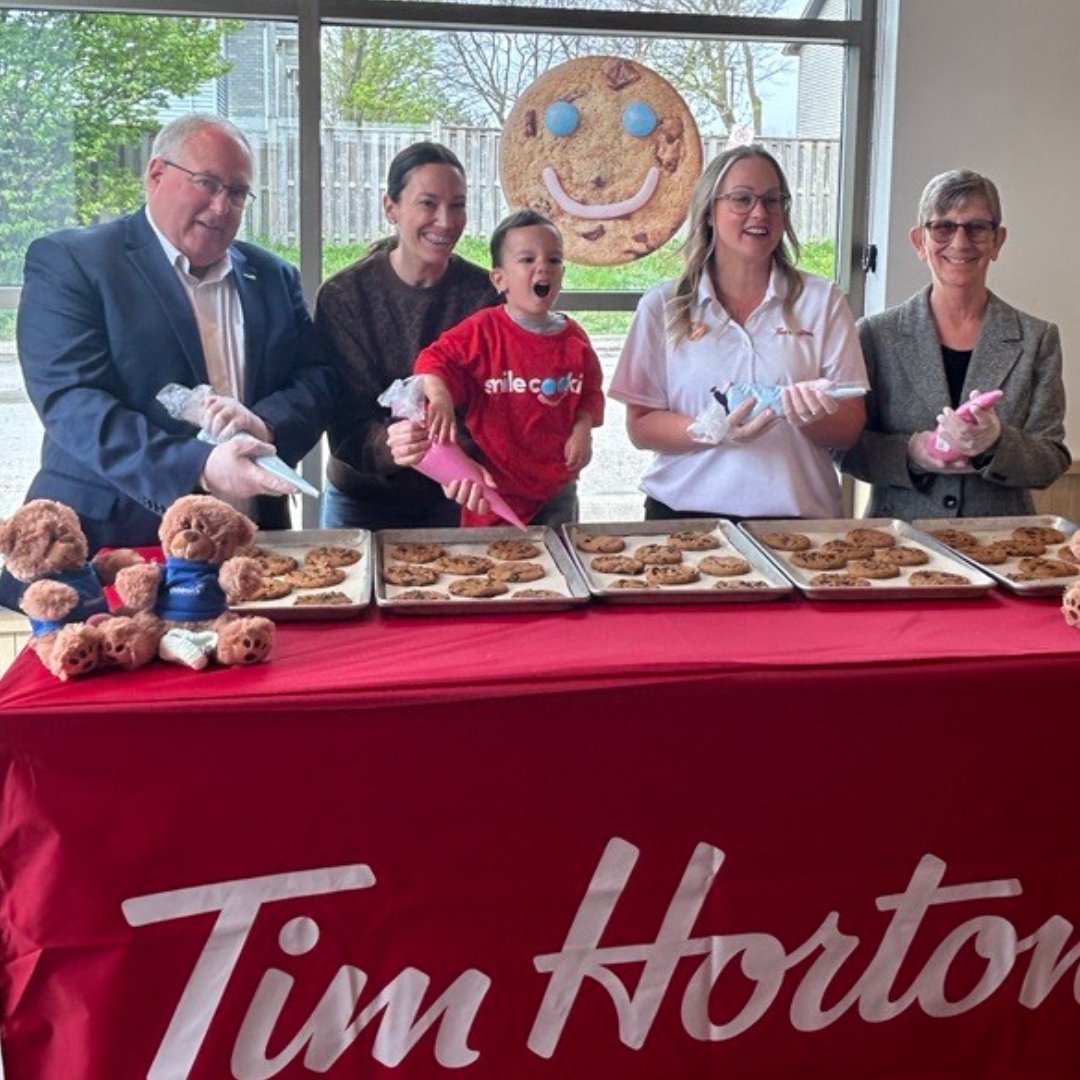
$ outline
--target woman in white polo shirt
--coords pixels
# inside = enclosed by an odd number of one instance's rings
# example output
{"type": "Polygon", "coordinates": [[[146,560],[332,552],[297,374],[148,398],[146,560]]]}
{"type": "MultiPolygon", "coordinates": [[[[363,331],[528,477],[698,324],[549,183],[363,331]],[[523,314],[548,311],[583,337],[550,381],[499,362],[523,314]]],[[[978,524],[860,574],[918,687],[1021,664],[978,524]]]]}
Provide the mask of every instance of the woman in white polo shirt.
{"type": "Polygon", "coordinates": [[[628,432],[634,445],[657,452],[642,481],[646,519],[700,516],[751,517],[836,517],[841,515],[840,485],[829,451],[853,446],[866,420],[862,397],[837,400],[826,392],[831,383],[866,384],[865,368],[853,319],[844,296],[833,282],[794,269],[799,247],[789,218],[790,190],[777,161],[759,146],[742,146],[724,152],[707,166],[694,189],[683,275],[643,295],[608,393],[628,406],[628,432]],[[712,390],[731,384],[784,387],[779,404],[760,411],[752,398],[731,409],[726,433],[717,445],[695,441],[687,429],[713,399],[712,390]]]}

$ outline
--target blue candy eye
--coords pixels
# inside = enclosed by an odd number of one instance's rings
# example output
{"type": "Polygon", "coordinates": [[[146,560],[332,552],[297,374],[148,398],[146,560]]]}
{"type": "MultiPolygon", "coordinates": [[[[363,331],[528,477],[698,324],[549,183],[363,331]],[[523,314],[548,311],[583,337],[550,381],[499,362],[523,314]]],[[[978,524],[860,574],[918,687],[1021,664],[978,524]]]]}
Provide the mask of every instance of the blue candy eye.
{"type": "Polygon", "coordinates": [[[580,123],[580,113],[577,107],[569,102],[559,100],[548,106],[545,112],[545,123],[548,129],[553,135],[562,137],[572,135],[580,123]]]}
{"type": "Polygon", "coordinates": [[[623,112],[623,126],[629,134],[637,138],[644,138],[651,134],[659,123],[658,118],[653,108],[644,102],[636,101],[628,105],[623,112]]]}

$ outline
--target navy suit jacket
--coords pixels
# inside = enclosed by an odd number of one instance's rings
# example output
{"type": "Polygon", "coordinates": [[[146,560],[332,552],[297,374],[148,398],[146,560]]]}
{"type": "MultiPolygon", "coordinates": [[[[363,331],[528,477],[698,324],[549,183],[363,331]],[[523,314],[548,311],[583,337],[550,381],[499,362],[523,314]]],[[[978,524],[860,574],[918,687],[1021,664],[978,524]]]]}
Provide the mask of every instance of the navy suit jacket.
{"type": "MultiPolygon", "coordinates": [[[[192,425],[171,419],[154,397],[167,382],[192,387],[209,381],[193,307],[145,214],[141,212],[105,224],[55,233],[35,241],[28,250],[17,328],[18,350],[27,389],[45,427],[40,469],[26,498],[49,498],[67,504],[79,514],[93,551],[101,547],[156,544],[161,513],[177,498],[195,490],[211,446],[196,440],[192,425]]],[[[239,242],[230,249],[243,313],[246,351],[245,404],[271,426],[279,455],[293,465],[315,445],[325,426],[333,398],[333,373],[319,355],[296,269],[267,251],[239,242]]],[[[263,528],[288,526],[288,507],[284,498],[260,498],[256,517],[263,528]]]]}

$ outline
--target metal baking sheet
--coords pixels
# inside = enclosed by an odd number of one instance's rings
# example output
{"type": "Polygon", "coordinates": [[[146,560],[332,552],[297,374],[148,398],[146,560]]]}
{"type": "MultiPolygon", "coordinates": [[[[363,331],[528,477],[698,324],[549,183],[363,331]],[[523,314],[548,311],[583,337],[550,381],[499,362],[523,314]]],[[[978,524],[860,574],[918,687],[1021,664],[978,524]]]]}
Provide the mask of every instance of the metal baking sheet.
{"type": "Polygon", "coordinates": [[[569,524],[562,526],[564,540],[583,578],[594,596],[607,602],[640,604],[675,603],[718,603],[777,600],[792,595],[793,587],[786,577],[777,571],[773,563],[726,518],[696,518],[692,519],[641,521],[622,523],[569,524]],[[612,582],[631,575],[607,574],[593,570],[590,564],[595,554],[578,550],[576,540],[583,536],[616,535],[626,542],[626,553],[643,544],[657,541],[676,531],[710,531],[723,543],[721,548],[702,551],[683,551],[684,562],[695,564],[710,555],[739,554],[750,563],[751,571],[745,575],[721,579],[702,574],[699,581],[689,584],[637,589],[612,588],[612,582]],[[746,588],[715,588],[716,581],[745,582],[746,588]],[[754,586],[749,582],[763,582],[764,586],[754,586]]]}
{"type": "Polygon", "coordinates": [[[371,572],[370,531],[357,529],[265,530],[255,534],[254,543],[267,551],[292,556],[302,565],[307,551],[320,546],[350,547],[358,550],[362,556],[357,563],[342,568],[346,575],[345,580],[338,585],[296,590],[286,597],[273,600],[251,601],[230,605],[231,610],[245,614],[261,614],[276,620],[316,620],[350,618],[357,615],[371,604],[371,572]],[[350,603],[317,605],[313,604],[297,605],[298,596],[325,591],[340,591],[349,597],[350,603]]]}
{"type": "MultiPolygon", "coordinates": [[[[934,531],[946,528],[960,529],[974,534],[981,544],[1010,538],[1014,529],[1027,526],[1043,526],[1058,529],[1070,539],[1079,527],[1075,522],[1060,516],[1045,514],[1037,515],[976,518],[916,519],[911,524],[931,536],[934,531]]],[[[1022,556],[1011,557],[1004,563],[996,565],[986,564],[958,549],[949,548],[950,552],[986,573],[1002,586],[1020,596],[1060,596],[1063,590],[1080,579],[1080,565],[1075,575],[1034,581],[1016,581],[1009,578],[1008,574],[1018,572],[1022,556]]],[[[1043,557],[1061,559],[1059,552],[1063,544],[1050,544],[1043,557]]]]}
{"type": "Polygon", "coordinates": [[[380,530],[374,534],[374,590],[376,605],[385,611],[406,614],[448,614],[506,612],[540,612],[562,610],[588,603],[590,598],[588,589],[577,568],[552,529],[542,526],[530,526],[524,531],[510,527],[495,527],[463,529],[380,530]],[[383,580],[383,569],[390,561],[384,552],[388,544],[404,542],[437,543],[453,554],[485,554],[488,545],[497,540],[515,540],[528,539],[542,548],[542,554],[529,561],[542,562],[548,571],[544,578],[510,586],[510,591],[502,596],[487,598],[458,597],[448,593],[448,585],[457,576],[444,573],[434,585],[424,587],[446,592],[450,600],[414,601],[394,599],[397,595],[411,587],[394,585],[383,580]],[[521,589],[544,588],[559,592],[561,596],[549,598],[516,597],[521,589]]]}
{"type": "MultiPolygon", "coordinates": [[[[830,600],[955,599],[983,596],[995,585],[993,579],[971,564],[958,558],[952,550],[908,523],[898,519],[779,519],[744,521],[738,527],[752,539],[762,552],[807,598],[830,600]],[[835,587],[810,585],[810,579],[825,571],[805,570],[790,563],[789,553],[771,549],[760,537],[768,532],[787,532],[803,534],[810,538],[814,550],[829,540],[845,537],[846,533],[858,528],[873,528],[889,532],[900,543],[925,549],[930,561],[920,566],[900,567],[900,577],[871,580],[870,587],[835,587]],[[920,570],[936,570],[959,574],[968,579],[968,585],[913,586],[906,583],[911,573],[920,570]]],[[[842,568],[832,573],[846,572],[842,568]]]]}

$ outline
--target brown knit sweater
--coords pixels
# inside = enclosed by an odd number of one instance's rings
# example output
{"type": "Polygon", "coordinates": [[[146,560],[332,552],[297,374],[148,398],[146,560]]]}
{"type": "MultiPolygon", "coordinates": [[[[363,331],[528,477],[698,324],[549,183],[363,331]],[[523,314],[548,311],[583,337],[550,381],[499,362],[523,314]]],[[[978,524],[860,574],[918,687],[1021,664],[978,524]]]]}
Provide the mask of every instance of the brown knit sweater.
{"type": "Polygon", "coordinates": [[[444,276],[432,287],[415,287],[401,280],[390,265],[388,249],[378,249],[323,282],[316,301],[315,324],[320,343],[339,375],[339,396],[328,430],[330,457],[327,474],[334,486],[347,494],[364,498],[376,497],[414,509],[443,498],[440,487],[413,470],[394,466],[385,438],[390,415],[375,399],[396,379],[411,376],[416,355],[445,330],[481,308],[500,302],[485,270],[454,255],[444,276]]]}

